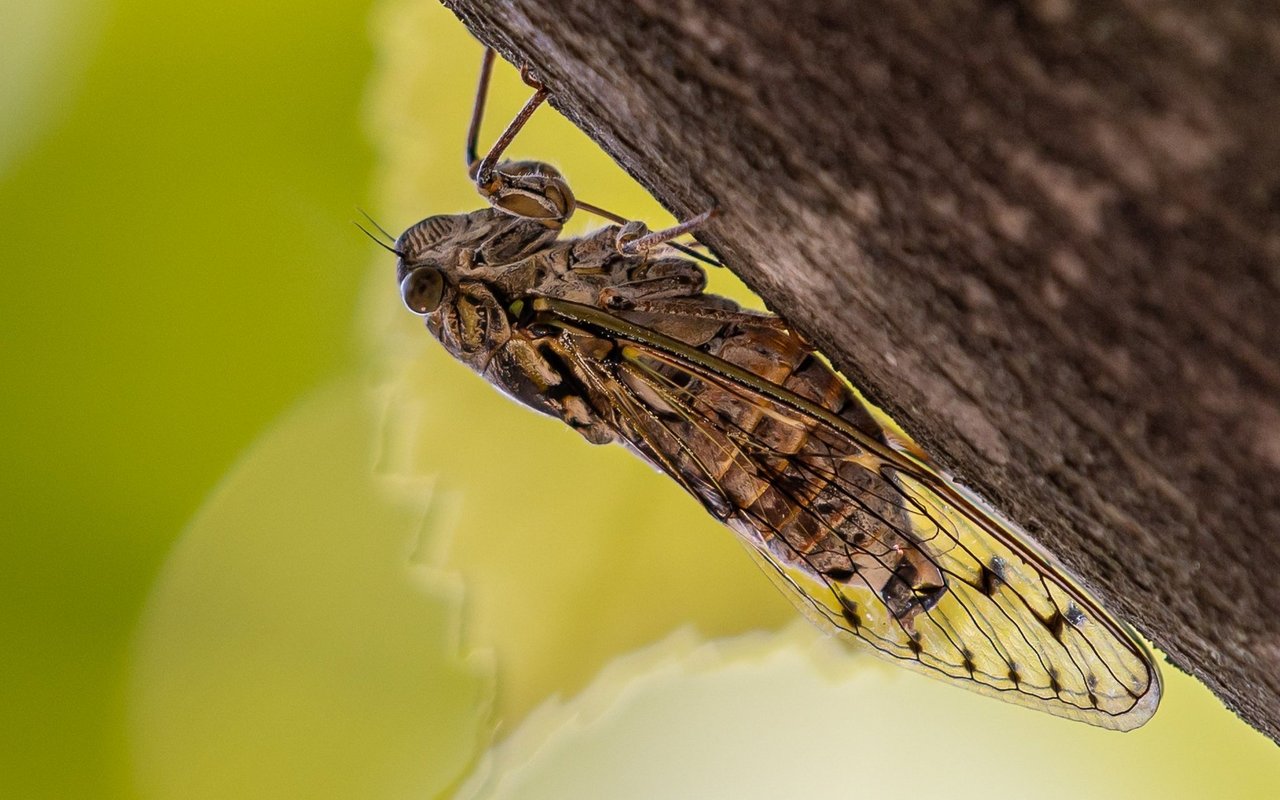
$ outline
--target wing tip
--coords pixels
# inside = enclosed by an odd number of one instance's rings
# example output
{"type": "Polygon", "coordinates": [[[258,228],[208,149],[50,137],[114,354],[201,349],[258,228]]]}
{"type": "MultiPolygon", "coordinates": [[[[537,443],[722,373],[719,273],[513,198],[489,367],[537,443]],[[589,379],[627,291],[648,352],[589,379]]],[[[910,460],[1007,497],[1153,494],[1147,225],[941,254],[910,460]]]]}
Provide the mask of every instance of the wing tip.
{"type": "Polygon", "coordinates": [[[1134,730],[1142,726],[1151,719],[1156,712],[1163,695],[1163,688],[1160,673],[1153,663],[1151,673],[1151,682],[1145,694],[1138,698],[1133,707],[1123,714],[1116,717],[1114,729],[1123,732],[1134,730]]]}

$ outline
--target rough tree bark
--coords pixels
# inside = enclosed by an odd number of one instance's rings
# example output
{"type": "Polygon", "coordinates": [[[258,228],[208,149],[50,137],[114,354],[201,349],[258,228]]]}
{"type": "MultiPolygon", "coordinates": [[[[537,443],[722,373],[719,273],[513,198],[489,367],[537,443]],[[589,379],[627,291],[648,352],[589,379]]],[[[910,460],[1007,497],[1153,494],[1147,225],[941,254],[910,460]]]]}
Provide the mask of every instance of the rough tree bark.
{"type": "Polygon", "coordinates": [[[552,91],[552,102],[681,218],[715,206],[721,213],[701,234],[743,278],[942,462],[1063,558],[1117,611],[1254,726],[1280,742],[1280,194],[1280,10],[1268,2],[1203,4],[1194,0],[854,3],[825,0],[445,0],[477,36],[515,63],[530,63],[552,91]]]}

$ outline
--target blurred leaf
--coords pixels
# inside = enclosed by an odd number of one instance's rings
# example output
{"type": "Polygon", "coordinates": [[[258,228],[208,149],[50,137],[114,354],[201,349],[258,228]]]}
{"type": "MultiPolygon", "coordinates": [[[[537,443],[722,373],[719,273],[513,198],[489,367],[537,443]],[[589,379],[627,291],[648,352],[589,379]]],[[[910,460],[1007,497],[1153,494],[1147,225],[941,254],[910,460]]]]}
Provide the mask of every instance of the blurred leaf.
{"type": "Polygon", "coordinates": [[[367,392],[351,381],[309,399],[262,438],[208,501],[173,552],[151,598],[139,633],[132,687],[132,727],[137,781],[145,796],[161,798],[401,797],[431,796],[459,778],[487,736],[489,661],[459,654],[459,588],[419,557],[442,535],[439,515],[427,514],[431,486],[373,472],[371,445],[377,438],[367,392]]]}
{"type": "Polygon", "coordinates": [[[545,703],[491,753],[459,795],[470,800],[599,798],[751,798],[944,796],[950,798],[1280,797],[1280,774],[1239,769],[1251,757],[1258,760],[1270,746],[1258,736],[1239,753],[1238,724],[1221,714],[1199,729],[1197,757],[1171,760],[1168,739],[1147,733],[1109,734],[982,698],[850,652],[799,622],[778,635],[750,635],[706,645],[686,630],[646,650],[614,661],[579,697],[545,703]]]}
{"type": "Polygon", "coordinates": [[[11,163],[65,107],[64,101],[86,66],[88,45],[92,42],[91,31],[101,15],[102,4],[93,0],[44,0],[37,3],[7,3],[0,12],[4,22],[0,27],[0,90],[0,115],[6,122],[0,129],[0,177],[4,174],[11,163]]]}
{"type": "Polygon", "coordinates": [[[123,686],[129,674],[128,647],[153,580],[171,547],[217,481],[264,429],[307,392],[350,366],[353,298],[368,245],[350,225],[353,207],[364,199],[374,155],[359,131],[358,110],[373,53],[364,31],[371,0],[179,3],[156,0],[0,0],[0,216],[4,221],[4,269],[0,271],[0,360],[6,390],[0,398],[3,530],[0,542],[0,798],[125,798],[131,795],[123,686]]]}

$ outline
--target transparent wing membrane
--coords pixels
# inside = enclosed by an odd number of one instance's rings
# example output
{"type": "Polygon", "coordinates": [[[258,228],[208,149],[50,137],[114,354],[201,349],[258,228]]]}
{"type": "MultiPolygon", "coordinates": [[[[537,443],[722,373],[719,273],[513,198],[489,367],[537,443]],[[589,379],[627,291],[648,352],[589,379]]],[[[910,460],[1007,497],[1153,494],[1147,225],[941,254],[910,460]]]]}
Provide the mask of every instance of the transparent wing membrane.
{"type": "Polygon", "coordinates": [[[631,446],[670,475],[740,535],[765,570],[805,614],[821,625],[908,667],[1022,705],[1107,728],[1126,730],[1139,726],[1153,714],[1160,696],[1159,675],[1143,645],[1076,584],[1054,559],[945,476],[853,426],[825,406],[710,355],[600,311],[567,304],[551,304],[578,336],[564,336],[579,375],[612,407],[617,426],[631,446]],[[574,348],[583,333],[611,338],[620,359],[591,359],[574,348]]]}

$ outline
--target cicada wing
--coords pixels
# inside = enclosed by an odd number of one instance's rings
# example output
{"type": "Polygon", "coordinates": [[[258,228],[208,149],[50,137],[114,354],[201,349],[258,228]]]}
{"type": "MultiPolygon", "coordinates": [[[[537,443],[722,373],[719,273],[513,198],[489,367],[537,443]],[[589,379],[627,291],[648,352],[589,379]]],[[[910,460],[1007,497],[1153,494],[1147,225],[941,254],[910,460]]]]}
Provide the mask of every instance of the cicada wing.
{"type": "Polygon", "coordinates": [[[925,674],[954,681],[982,694],[1106,728],[1128,731],[1145,723],[1156,710],[1161,692],[1159,673],[1145,648],[1119,623],[1102,611],[1054,563],[1024,561],[916,482],[899,477],[904,493],[932,507],[912,515],[913,531],[921,534],[915,546],[925,551],[944,574],[946,587],[929,607],[907,618],[892,613],[880,593],[855,581],[836,583],[746,541],[761,567],[805,615],[826,630],[857,639],[883,657],[925,674]]]}
{"type": "Polygon", "coordinates": [[[1162,690],[1157,669],[1142,644],[1024,534],[930,467],[893,449],[809,400],[709,354],[596,309],[558,302],[549,305],[567,324],[613,340],[616,357],[606,362],[570,352],[579,375],[607,405],[629,444],[700,499],[710,511],[737,531],[771,577],[809,618],[897,663],[985,694],[1060,716],[1118,730],[1134,729],[1153,715],[1162,690]],[[743,404],[759,410],[775,428],[774,436],[761,437],[759,425],[741,425],[743,404]],[[781,449],[774,445],[777,425],[795,427],[805,444],[781,449]],[[782,532],[807,531],[802,540],[782,532]]]}

